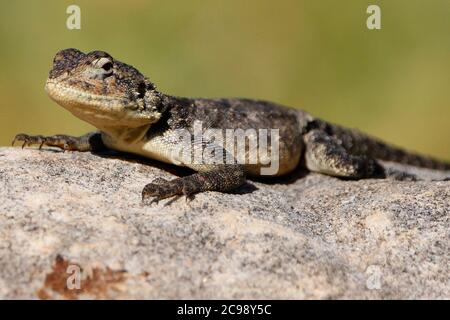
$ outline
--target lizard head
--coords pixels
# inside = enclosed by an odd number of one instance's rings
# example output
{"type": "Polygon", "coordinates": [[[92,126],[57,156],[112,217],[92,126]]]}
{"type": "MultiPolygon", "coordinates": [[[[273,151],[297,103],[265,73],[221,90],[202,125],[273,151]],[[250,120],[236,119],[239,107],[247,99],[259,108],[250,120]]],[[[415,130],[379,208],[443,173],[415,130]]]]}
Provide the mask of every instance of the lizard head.
{"type": "Polygon", "coordinates": [[[105,127],[113,128],[117,127],[136,128],[155,123],[161,116],[161,99],[153,84],[135,68],[131,66],[116,60],[107,53],[102,51],[94,51],[86,54],[76,49],[66,49],[60,51],[55,55],[52,68],[46,83],[45,88],[51,98],[78,117],[101,129],[105,127]]]}

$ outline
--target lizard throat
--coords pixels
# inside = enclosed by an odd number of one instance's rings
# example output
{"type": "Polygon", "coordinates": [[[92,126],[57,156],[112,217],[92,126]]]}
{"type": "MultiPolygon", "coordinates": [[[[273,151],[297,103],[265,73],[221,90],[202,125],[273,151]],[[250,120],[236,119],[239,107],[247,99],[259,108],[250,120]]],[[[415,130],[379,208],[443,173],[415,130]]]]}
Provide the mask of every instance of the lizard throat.
{"type": "Polygon", "coordinates": [[[48,79],[45,86],[45,90],[53,100],[79,118],[93,125],[101,130],[103,127],[126,126],[132,128],[140,127],[144,125],[151,124],[159,120],[160,114],[155,112],[149,113],[144,107],[134,102],[125,103],[125,101],[117,97],[111,96],[100,95],[86,92],[81,90],[50,79],[48,79]]]}

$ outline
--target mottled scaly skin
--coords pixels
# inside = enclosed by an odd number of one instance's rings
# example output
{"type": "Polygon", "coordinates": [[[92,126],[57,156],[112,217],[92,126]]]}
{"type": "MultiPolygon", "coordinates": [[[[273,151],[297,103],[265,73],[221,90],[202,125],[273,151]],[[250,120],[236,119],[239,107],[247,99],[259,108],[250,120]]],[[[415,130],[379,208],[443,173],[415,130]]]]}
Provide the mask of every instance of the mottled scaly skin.
{"type": "MultiPolygon", "coordinates": [[[[279,167],[274,175],[287,175],[301,165],[308,170],[339,177],[354,179],[393,176],[400,179],[414,179],[413,176],[399,172],[387,172],[377,160],[387,160],[429,168],[450,170],[450,164],[427,157],[416,155],[388,145],[356,130],[348,129],[318,119],[303,111],[264,101],[232,98],[224,99],[183,98],[166,95],[156,90],[152,82],[133,67],[119,61],[102,51],[94,51],[86,54],[76,49],[66,49],[57,53],[46,84],[46,91],[52,99],[79,118],[92,124],[100,130],[80,137],[62,135],[48,136],[18,134],[13,141],[23,141],[23,146],[35,144],[60,147],[65,150],[92,151],[111,149],[138,154],[150,158],[194,169],[197,173],[169,181],[159,178],[145,186],[142,192],[143,200],[151,199],[156,202],[161,199],[183,195],[188,197],[196,193],[209,190],[228,191],[240,186],[246,181],[246,175],[258,176],[264,166],[260,158],[257,163],[219,162],[191,162],[194,151],[203,151],[210,147],[222,152],[224,157],[234,153],[211,140],[179,141],[176,133],[181,129],[194,133],[195,121],[201,121],[203,130],[211,128],[223,130],[230,129],[279,129],[279,167]],[[187,150],[192,141],[194,146],[190,154],[177,154],[174,150],[187,150]]],[[[252,151],[249,147],[244,150],[248,153],[252,151]]]]}

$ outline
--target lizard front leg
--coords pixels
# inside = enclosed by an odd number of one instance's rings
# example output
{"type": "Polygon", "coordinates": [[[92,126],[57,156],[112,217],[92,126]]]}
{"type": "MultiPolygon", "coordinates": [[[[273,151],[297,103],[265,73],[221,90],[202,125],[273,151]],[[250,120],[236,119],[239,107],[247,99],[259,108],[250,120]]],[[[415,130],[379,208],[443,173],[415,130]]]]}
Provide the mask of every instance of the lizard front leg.
{"type": "Polygon", "coordinates": [[[152,203],[166,198],[184,196],[188,198],[194,194],[205,191],[214,191],[227,192],[240,186],[246,182],[244,165],[237,163],[235,158],[224,148],[220,145],[202,140],[194,142],[189,139],[175,143],[172,141],[179,141],[172,136],[168,136],[159,139],[154,145],[154,150],[158,150],[166,154],[170,153],[175,161],[182,165],[197,171],[197,173],[184,177],[174,179],[169,181],[161,178],[158,178],[145,186],[142,192],[142,199],[144,203],[148,198],[153,198],[152,203]],[[210,152],[213,151],[216,156],[213,160],[199,159],[195,160],[194,154],[199,151],[201,155],[206,151],[210,152]],[[225,161],[230,158],[232,161],[225,161]]]}
{"type": "Polygon", "coordinates": [[[153,200],[149,203],[157,202],[166,198],[180,196],[184,195],[188,198],[194,194],[205,191],[217,191],[224,192],[229,191],[238,187],[245,183],[245,177],[244,166],[235,164],[237,165],[221,165],[207,171],[196,173],[186,177],[177,178],[169,181],[161,178],[157,178],[153,182],[146,185],[142,192],[142,199],[144,202],[149,198],[153,197],[153,200]]]}
{"type": "Polygon", "coordinates": [[[57,147],[63,150],[78,151],[99,151],[107,149],[103,143],[99,132],[91,132],[79,137],[77,137],[66,135],[57,135],[49,136],[21,134],[17,134],[12,142],[12,146],[17,141],[23,142],[22,147],[29,146],[34,144],[39,145],[39,150],[44,146],[48,146],[57,147]]]}

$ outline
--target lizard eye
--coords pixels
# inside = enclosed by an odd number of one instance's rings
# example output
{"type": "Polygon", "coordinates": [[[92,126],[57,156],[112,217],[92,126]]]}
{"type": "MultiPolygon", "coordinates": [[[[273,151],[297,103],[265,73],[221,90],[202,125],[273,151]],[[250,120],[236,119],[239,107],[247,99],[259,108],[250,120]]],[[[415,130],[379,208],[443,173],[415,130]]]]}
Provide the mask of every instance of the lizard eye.
{"type": "Polygon", "coordinates": [[[113,65],[112,61],[109,58],[103,57],[93,61],[92,63],[95,67],[103,69],[106,72],[104,73],[110,74],[112,73],[113,65]]]}
{"type": "Polygon", "coordinates": [[[111,70],[113,66],[111,62],[109,62],[105,63],[102,67],[102,69],[106,70],[104,71],[109,71],[111,70]]]}

